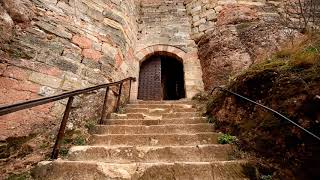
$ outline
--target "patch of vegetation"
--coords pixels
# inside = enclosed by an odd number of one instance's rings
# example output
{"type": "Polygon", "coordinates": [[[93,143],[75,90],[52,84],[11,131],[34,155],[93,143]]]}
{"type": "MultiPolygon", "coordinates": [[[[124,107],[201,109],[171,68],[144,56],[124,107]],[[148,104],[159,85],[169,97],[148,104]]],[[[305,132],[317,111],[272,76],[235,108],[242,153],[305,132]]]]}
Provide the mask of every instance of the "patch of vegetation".
{"type": "Polygon", "coordinates": [[[125,108],[122,106],[120,106],[117,111],[117,113],[121,114],[125,113],[125,108]]]}
{"type": "Polygon", "coordinates": [[[272,175],[261,175],[260,178],[262,180],[272,180],[273,179],[272,175]]]}
{"type": "Polygon", "coordinates": [[[31,178],[31,176],[29,172],[22,172],[24,173],[16,174],[11,174],[5,179],[8,180],[30,180],[31,178]]]}
{"type": "Polygon", "coordinates": [[[40,144],[39,148],[40,146],[40,149],[45,149],[49,147],[50,147],[50,143],[48,142],[42,142],[44,143],[40,144]]]}
{"type": "Polygon", "coordinates": [[[237,138],[234,136],[227,134],[222,134],[222,135],[218,137],[218,143],[221,144],[231,144],[235,142],[236,140],[237,142],[237,138]]]}
{"type": "Polygon", "coordinates": [[[81,131],[75,130],[70,130],[72,131],[67,131],[65,134],[65,136],[63,140],[63,144],[66,145],[85,145],[86,143],[86,139],[84,135],[83,135],[81,131]]]}
{"type": "Polygon", "coordinates": [[[66,157],[68,155],[69,149],[70,148],[65,147],[61,147],[59,151],[59,155],[63,157],[66,157]]]}
{"type": "Polygon", "coordinates": [[[73,144],[75,145],[82,146],[80,145],[85,145],[86,144],[86,140],[85,137],[81,136],[77,136],[73,141],[73,144]]]}
{"type": "Polygon", "coordinates": [[[95,126],[96,123],[92,121],[90,121],[86,123],[85,126],[85,128],[89,131],[87,132],[92,132],[94,130],[95,126]]]}

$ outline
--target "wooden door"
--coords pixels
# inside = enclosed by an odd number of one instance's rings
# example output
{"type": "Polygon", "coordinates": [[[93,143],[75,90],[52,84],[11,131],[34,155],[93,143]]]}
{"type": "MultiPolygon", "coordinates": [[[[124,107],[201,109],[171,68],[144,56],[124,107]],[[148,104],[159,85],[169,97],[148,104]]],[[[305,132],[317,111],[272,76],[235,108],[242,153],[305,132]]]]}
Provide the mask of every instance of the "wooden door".
{"type": "Polygon", "coordinates": [[[138,99],[145,100],[161,100],[163,99],[161,83],[161,61],[160,57],[151,57],[151,58],[141,64],[140,70],[139,81],[138,99]]]}

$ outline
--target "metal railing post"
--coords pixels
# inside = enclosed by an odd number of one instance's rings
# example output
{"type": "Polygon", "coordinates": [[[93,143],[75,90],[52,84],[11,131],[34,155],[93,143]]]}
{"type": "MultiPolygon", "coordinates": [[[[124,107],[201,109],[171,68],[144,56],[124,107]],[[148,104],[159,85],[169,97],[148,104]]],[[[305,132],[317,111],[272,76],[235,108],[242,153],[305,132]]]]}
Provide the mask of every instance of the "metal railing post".
{"type": "Polygon", "coordinates": [[[132,80],[130,78],[129,85],[129,90],[128,94],[129,92],[128,97],[128,102],[127,103],[131,102],[130,101],[131,96],[131,92],[132,80]]]}
{"type": "Polygon", "coordinates": [[[123,83],[121,83],[119,89],[117,103],[116,109],[118,112],[119,109],[121,97],[123,83]]]}
{"type": "Polygon", "coordinates": [[[65,130],[67,122],[71,109],[74,98],[73,96],[68,99],[68,100],[64,114],[60,127],[53,149],[51,156],[51,159],[57,159],[59,154],[59,151],[61,144],[62,139],[64,138],[65,130]]]}
{"type": "Polygon", "coordinates": [[[106,88],[106,89],[104,101],[102,111],[101,119],[100,120],[100,124],[103,124],[104,120],[105,122],[106,116],[106,112],[108,97],[109,87],[106,88]]]}

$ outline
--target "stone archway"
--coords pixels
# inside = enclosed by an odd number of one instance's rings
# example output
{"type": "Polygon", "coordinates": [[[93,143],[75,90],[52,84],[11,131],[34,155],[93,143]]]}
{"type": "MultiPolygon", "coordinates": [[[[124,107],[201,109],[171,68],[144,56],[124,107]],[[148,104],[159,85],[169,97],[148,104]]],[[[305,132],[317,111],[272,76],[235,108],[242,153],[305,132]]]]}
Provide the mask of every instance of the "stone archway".
{"type": "Polygon", "coordinates": [[[187,52],[176,47],[167,45],[153,45],[155,46],[150,46],[135,52],[135,56],[139,64],[138,72],[137,70],[136,75],[138,80],[133,86],[132,92],[133,92],[132,96],[132,100],[136,100],[138,96],[139,76],[141,64],[149,58],[154,55],[158,55],[169,56],[178,60],[182,62],[183,68],[184,81],[185,91],[185,97],[190,99],[197,93],[204,90],[203,89],[202,72],[198,56],[196,51],[187,52]]]}

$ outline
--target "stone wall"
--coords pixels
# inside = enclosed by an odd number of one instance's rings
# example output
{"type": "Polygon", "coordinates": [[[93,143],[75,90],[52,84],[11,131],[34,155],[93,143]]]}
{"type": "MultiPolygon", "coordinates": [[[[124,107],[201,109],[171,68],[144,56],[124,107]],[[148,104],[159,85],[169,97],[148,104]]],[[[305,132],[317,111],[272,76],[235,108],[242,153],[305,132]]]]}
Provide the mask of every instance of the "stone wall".
{"type": "MultiPolygon", "coordinates": [[[[105,1],[85,0],[5,0],[0,7],[0,29],[6,36],[1,36],[0,63],[0,104],[8,104],[52,95],[71,90],[88,87],[98,84],[116,81],[134,75],[136,71],[134,51],[136,45],[137,31],[135,2],[133,0],[119,1],[109,0],[105,1]]],[[[7,115],[0,118],[0,141],[10,136],[20,136],[27,135],[35,130],[38,125],[42,126],[59,123],[66,101],[62,101],[7,115]]],[[[78,114],[79,119],[83,117],[90,118],[90,112],[93,117],[98,115],[94,108],[82,115],[78,114]]],[[[78,97],[74,106],[81,103],[83,97],[78,97]]]]}
{"type": "MultiPolygon", "coordinates": [[[[187,98],[192,98],[197,93],[203,90],[202,72],[197,52],[197,47],[190,35],[191,31],[191,26],[183,0],[144,0],[137,3],[139,6],[139,18],[138,23],[139,23],[137,47],[135,53],[140,64],[145,58],[153,53],[161,52],[173,52],[173,55],[179,57],[180,55],[174,53],[182,51],[186,54],[182,60],[184,65],[185,87],[187,98]]],[[[136,97],[138,88],[135,84],[133,88],[135,92],[133,97],[136,97]]],[[[139,71],[137,71],[135,76],[139,77],[139,71]]]]}

